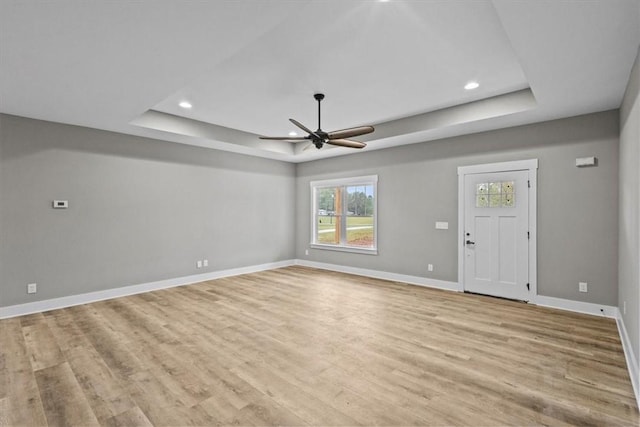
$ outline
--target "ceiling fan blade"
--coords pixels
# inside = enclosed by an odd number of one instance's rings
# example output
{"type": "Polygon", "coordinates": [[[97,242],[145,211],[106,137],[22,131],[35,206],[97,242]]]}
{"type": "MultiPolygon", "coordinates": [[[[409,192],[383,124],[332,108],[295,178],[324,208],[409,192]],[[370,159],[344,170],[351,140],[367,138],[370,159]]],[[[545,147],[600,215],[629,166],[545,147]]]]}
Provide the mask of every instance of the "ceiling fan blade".
{"type": "Polygon", "coordinates": [[[311,135],[315,135],[315,133],[309,129],[299,122],[294,119],[290,119],[292,118],[288,119],[295,125],[306,132],[307,133],[311,135]]]}
{"type": "Polygon", "coordinates": [[[299,142],[306,141],[310,138],[304,137],[275,137],[263,136],[259,136],[259,139],[268,140],[278,140],[290,142],[299,142]]]}
{"type": "Polygon", "coordinates": [[[328,137],[330,140],[343,139],[362,135],[374,132],[374,127],[370,126],[362,126],[360,127],[351,128],[330,132],[328,132],[328,137]]]}
{"type": "Polygon", "coordinates": [[[331,139],[325,142],[327,144],[333,145],[360,149],[365,147],[367,145],[366,144],[362,142],[345,139],[331,139]]]}

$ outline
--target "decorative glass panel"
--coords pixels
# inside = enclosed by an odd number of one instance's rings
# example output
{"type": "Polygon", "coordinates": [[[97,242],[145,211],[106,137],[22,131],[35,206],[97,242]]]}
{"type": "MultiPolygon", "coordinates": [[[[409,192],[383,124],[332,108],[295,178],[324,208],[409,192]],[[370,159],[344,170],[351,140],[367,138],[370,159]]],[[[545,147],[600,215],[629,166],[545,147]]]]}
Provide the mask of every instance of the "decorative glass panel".
{"type": "Polygon", "coordinates": [[[503,194],[503,199],[502,201],[503,207],[514,207],[515,205],[515,194],[513,193],[506,193],[508,194],[503,194]]]}
{"type": "Polygon", "coordinates": [[[476,207],[482,208],[515,207],[515,185],[514,181],[504,181],[502,182],[498,182],[482,183],[476,184],[476,207]]]}
{"type": "Polygon", "coordinates": [[[492,182],[490,183],[489,184],[489,193],[492,194],[500,194],[502,186],[500,182],[492,182]]]}

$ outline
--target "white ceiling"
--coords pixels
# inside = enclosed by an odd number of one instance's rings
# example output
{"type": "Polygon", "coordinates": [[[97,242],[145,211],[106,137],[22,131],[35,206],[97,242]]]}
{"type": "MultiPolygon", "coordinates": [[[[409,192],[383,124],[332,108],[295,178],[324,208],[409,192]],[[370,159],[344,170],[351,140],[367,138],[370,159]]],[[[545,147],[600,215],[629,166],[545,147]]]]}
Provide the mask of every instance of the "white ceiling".
{"type": "Polygon", "coordinates": [[[376,133],[358,139],[368,142],[368,150],[618,108],[640,43],[640,0],[565,1],[561,0],[359,1],[107,1],[103,2],[0,0],[0,112],[296,162],[353,153],[353,149],[327,147],[303,151],[292,143],[258,141],[256,134],[284,136],[293,129],[287,118],[294,118],[314,129],[318,126],[314,92],[325,92],[321,127],[327,131],[368,124],[376,126],[376,133]],[[462,86],[472,79],[481,83],[475,91],[465,91],[462,86]],[[181,109],[177,104],[186,99],[194,105],[190,110],[181,109]]]}

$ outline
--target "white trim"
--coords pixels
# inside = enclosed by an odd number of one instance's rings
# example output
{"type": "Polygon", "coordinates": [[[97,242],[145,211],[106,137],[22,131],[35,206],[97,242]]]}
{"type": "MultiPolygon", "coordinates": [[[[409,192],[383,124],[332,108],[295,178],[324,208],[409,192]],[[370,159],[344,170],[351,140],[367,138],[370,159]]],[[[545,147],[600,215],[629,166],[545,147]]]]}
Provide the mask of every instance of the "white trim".
{"type": "Polygon", "coordinates": [[[369,175],[367,176],[352,177],[340,178],[328,179],[322,180],[310,181],[311,188],[316,187],[331,187],[335,186],[358,185],[365,185],[371,183],[378,183],[378,175],[369,175]]]}
{"type": "Polygon", "coordinates": [[[464,251],[465,246],[464,244],[465,238],[464,234],[465,218],[464,205],[465,207],[465,198],[464,179],[466,175],[482,173],[507,172],[511,171],[528,170],[529,172],[529,226],[530,237],[529,242],[529,273],[530,295],[532,296],[529,302],[535,302],[537,297],[537,179],[538,159],[526,159],[528,160],[511,161],[496,163],[462,166],[458,167],[458,281],[464,291],[464,264],[465,260],[464,251]]]}
{"type": "Polygon", "coordinates": [[[465,241],[464,230],[465,224],[464,209],[465,191],[464,182],[465,180],[464,175],[461,175],[460,166],[458,169],[458,274],[457,278],[463,289],[464,289],[464,271],[465,245],[462,243],[465,241]]]}
{"type": "Polygon", "coordinates": [[[460,175],[500,172],[505,171],[530,170],[534,170],[538,169],[538,159],[526,159],[528,160],[511,161],[496,163],[462,166],[458,167],[458,175],[460,175]]]}
{"type": "Polygon", "coordinates": [[[612,318],[616,318],[617,307],[599,304],[577,301],[553,297],[538,295],[533,302],[536,305],[540,306],[560,309],[575,312],[612,318]]]}
{"type": "Polygon", "coordinates": [[[296,258],[295,263],[297,265],[327,270],[386,280],[398,282],[403,282],[408,284],[459,292],[462,291],[461,285],[455,282],[446,281],[421,277],[368,269],[340,265],[297,259],[296,258]]]}
{"type": "MultiPolygon", "coordinates": [[[[318,249],[358,253],[370,255],[377,255],[378,219],[378,194],[377,190],[378,182],[378,175],[367,175],[369,176],[352,177],[310,181],[310,199],[311,204],[310,213],[310,246],[318,249]],[[316,215],[318,210],[316,193],[319,188],[330,187],[346,187],[355,185],[372,185],[374,202],[373,209],[373,248],[369,249],[361,248],[356,248],[346,245],[347,227],[347,221],[342,221],[341,230],[342,242],[337,245],[327,245],[316,242],[317,230],[317,220],[316,215]]],[[[342,204],[346,213],[347,201],[347,192],[344,190],[342,204]]],[[[339,214],[345,218],[349,217],[346,215],[339,214]]]]}
{"type": "Polygon", "coordinates": [[[638,360],[635,355],[621,314],[619,308],[616,311],[616,320],[628,370],[638,407],[640,408],[640,373],[638,367],[638,360]]]}
{"type": "Polygon", "coordinates": [[[347,246],[343,246],[324,244],[314,243],[310,243],[309,248],[324,250],[328,250],[346,252],[363,254],[370,255],[377,255],[378,253],[377,249],[375,248],[370,249],[366,248],[362,248],[347,246]]]}
{"type": "Polygon", "coordinates": [[[0,319],[8,318],[84,304],[163,289],[192,284],[204,281],[273,269],[295,265],[294,259],[263,264],[217,271],[213,272],[151,282],[80,294],[3,307],[0,307],[0,319]]]}

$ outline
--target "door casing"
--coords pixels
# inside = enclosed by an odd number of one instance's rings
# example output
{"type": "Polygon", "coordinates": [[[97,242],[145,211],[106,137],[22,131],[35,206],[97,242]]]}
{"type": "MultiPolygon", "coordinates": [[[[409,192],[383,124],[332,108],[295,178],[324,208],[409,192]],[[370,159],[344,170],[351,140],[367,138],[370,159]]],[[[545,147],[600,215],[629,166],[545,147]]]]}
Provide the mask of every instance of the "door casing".
{"type": "Polygon", "coordinates": [[[530,234],[529,245],[529,281],[531,289],[531,303],[535,303],[537,295],[537,205],[537,179],[538,159],[523,160],[495,163],[464,166],[458,166],[458,285],[460,290],[464,291],[465,275],[465,237],[464,233],[465,217],[465,191],[464,184],[466,175],[484,173],[505,172],[526,170],[529,171],[529,230],[530,234]]]}

